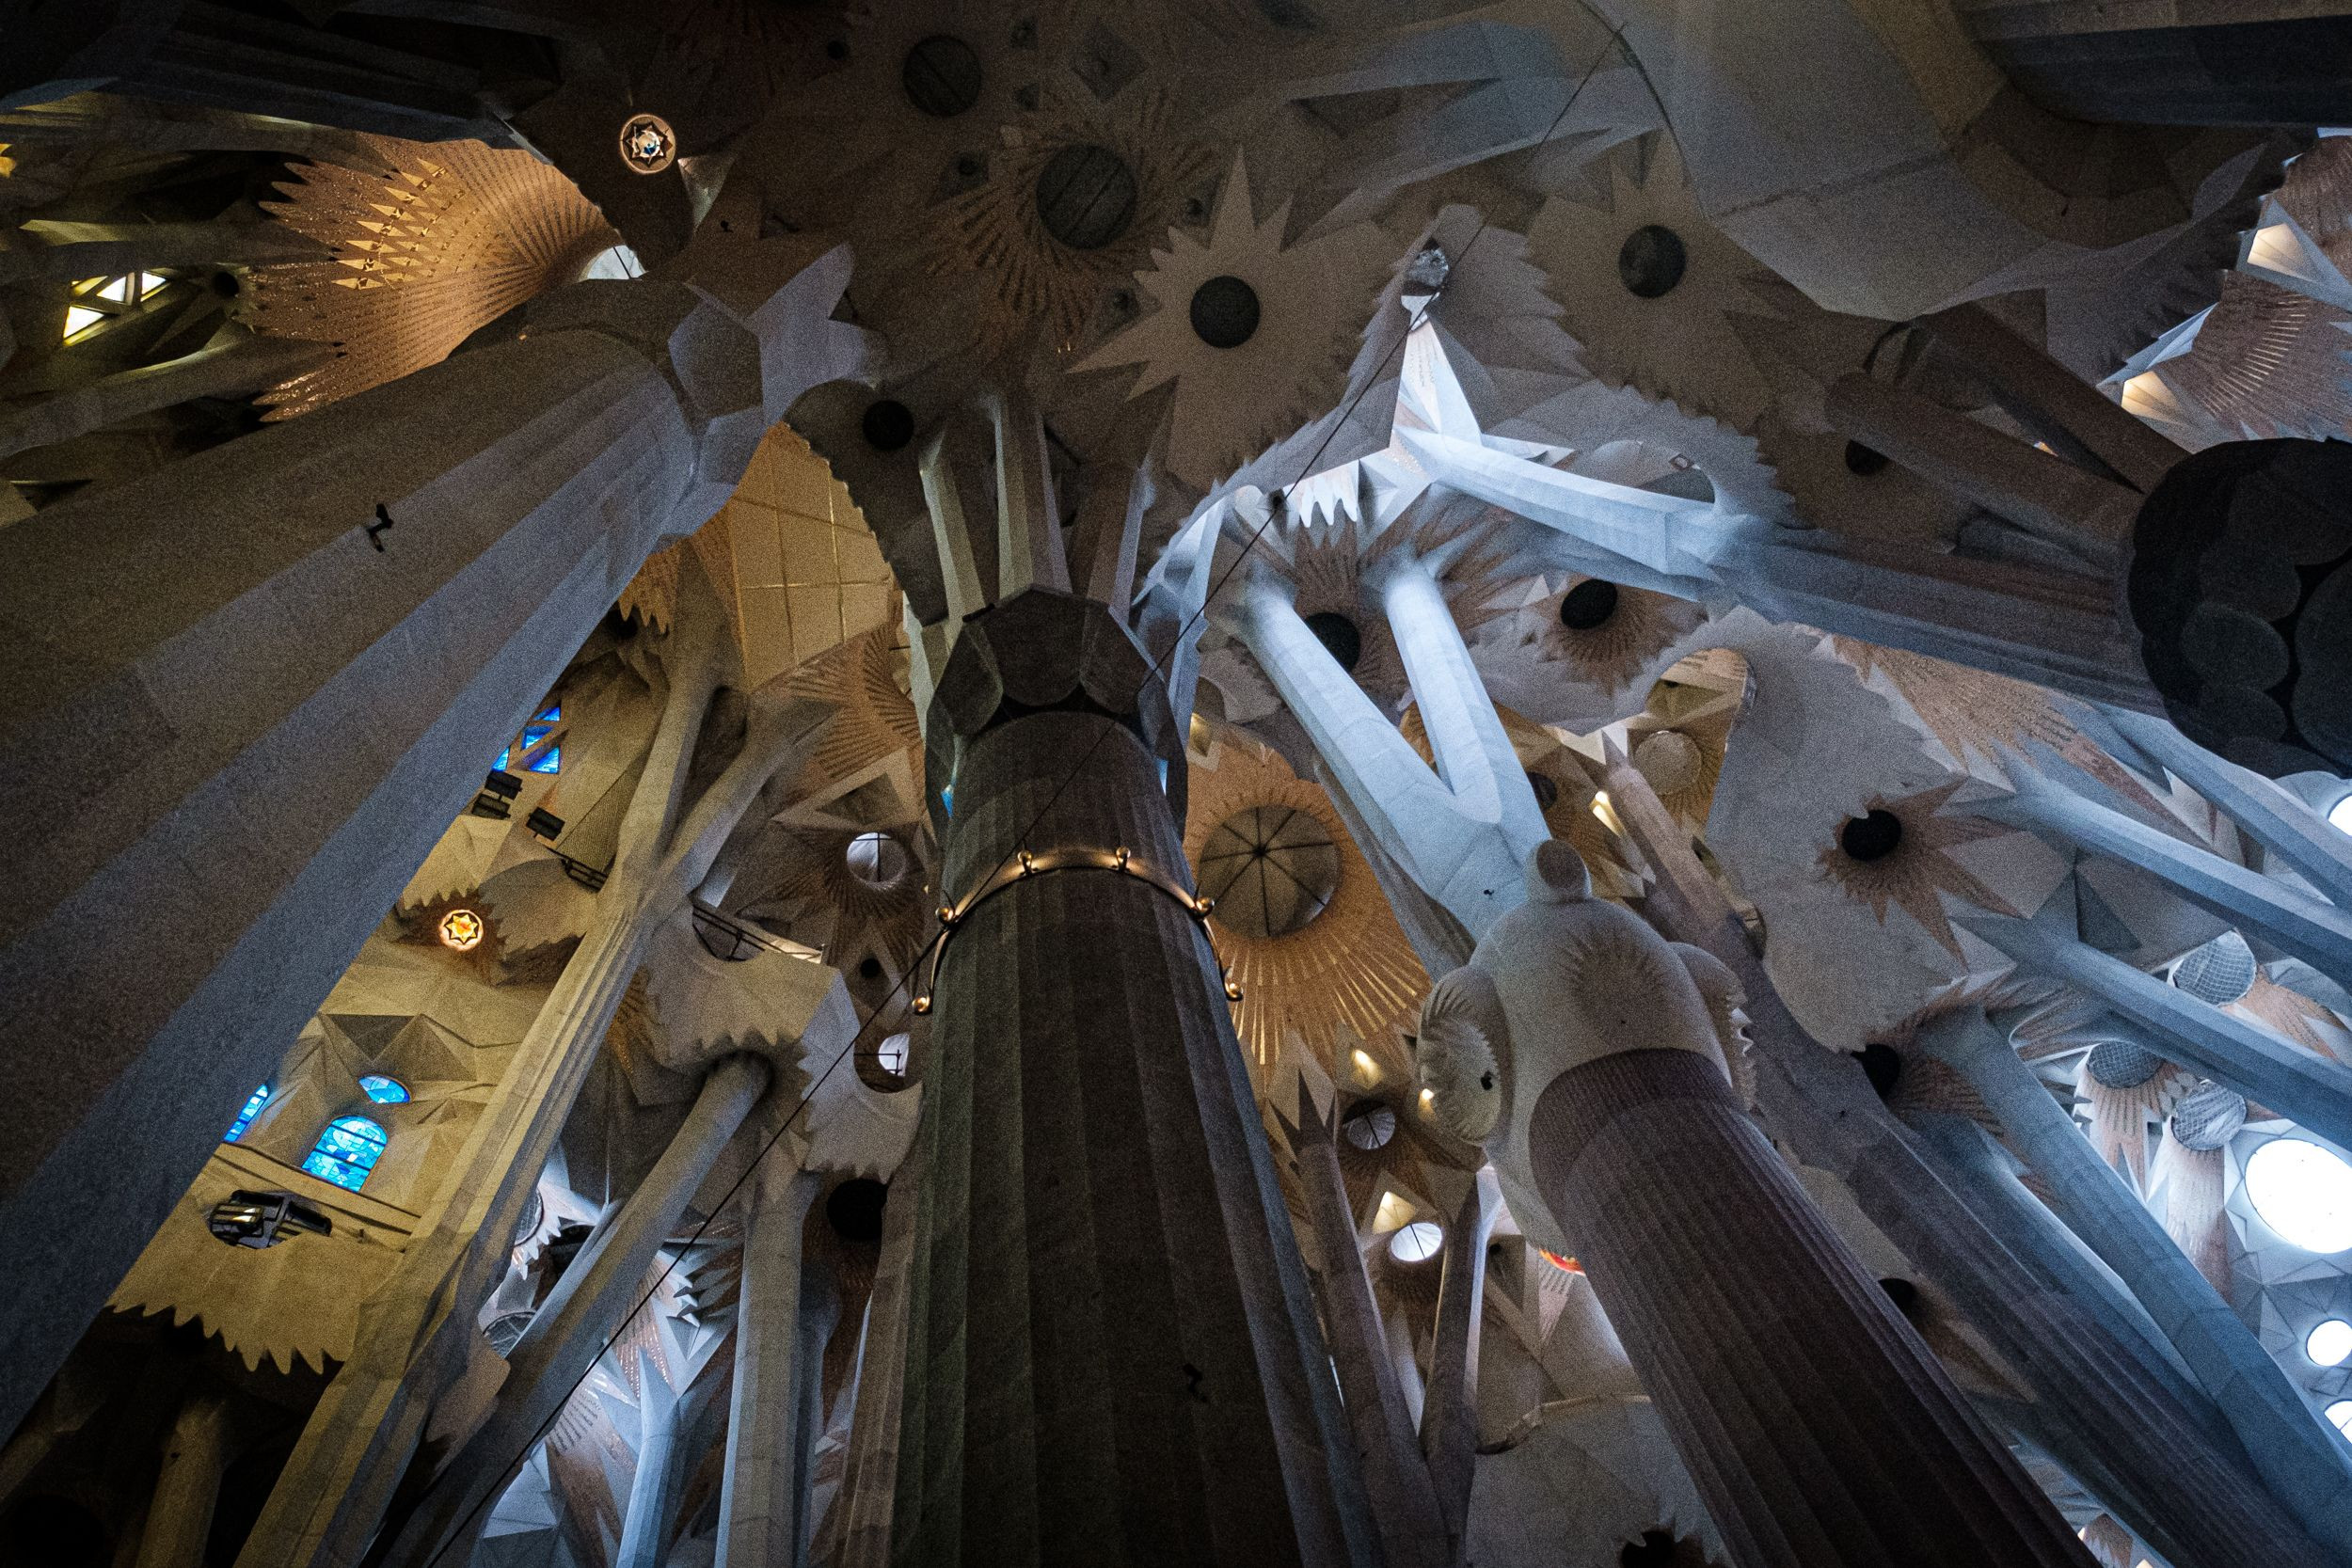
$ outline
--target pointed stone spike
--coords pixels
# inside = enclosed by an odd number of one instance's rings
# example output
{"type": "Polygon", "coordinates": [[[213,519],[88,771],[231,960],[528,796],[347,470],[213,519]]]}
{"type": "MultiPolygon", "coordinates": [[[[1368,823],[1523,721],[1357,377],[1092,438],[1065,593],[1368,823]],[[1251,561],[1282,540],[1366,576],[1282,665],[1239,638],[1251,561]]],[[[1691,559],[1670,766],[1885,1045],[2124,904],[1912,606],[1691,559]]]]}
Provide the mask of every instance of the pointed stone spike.
{"type": "Polygon", "coordinates": [[[1046,454],[1042,421],[1025,393],[999,393],[990,394],[985,404],[995,431],[998,520],[998,598],[1009,599],[1031,587],[1042,586],[1067,593],[1072,588],[1046,454]]]}

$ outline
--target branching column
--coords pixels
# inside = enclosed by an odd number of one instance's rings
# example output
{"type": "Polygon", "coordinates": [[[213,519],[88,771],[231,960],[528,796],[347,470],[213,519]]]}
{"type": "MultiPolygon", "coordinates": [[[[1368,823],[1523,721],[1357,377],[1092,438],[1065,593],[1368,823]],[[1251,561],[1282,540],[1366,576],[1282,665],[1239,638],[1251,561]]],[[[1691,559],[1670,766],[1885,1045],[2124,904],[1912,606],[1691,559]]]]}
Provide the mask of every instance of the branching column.
{"type": "Polygon", "coordinates": [[[799,1536],[799,1347],[804,1224],[819,1182],[812,1172],[763,1172],[745,1240],[716,1561],[718,1568],[792,1568],[799,1536]]]}
{"type": "Polygon", "coordinates": [[[1182,786],[1182,736],[1133,637],[1099,605],[1035,588],[968,620],[941,679],[930,723],[952,727],[958,747],[941,899],[960,907],[1026,849],[1044,862],[1064,849],[1097,857],[1094,865],[1018,878],[960,914],[938,970],[921,1154],[925,1162],[892,1558],[913,1565],[1342,1564],[1374,1561],[1368,1507],[1209,941],[1189,906],[1151,879],[1188,885],[1177,818],[1166,789],[1182,786]],[[1107,863],[1123,847],[1140,876],[1107,863]]]}
{"type": "Polygon", "coordinates": [[[1783,1003],[1724,895],[1639,770],[1619,756],[1607,772],[1613,808],[1658,878],[1649,905],[1675,936],[1713,955],[1739,975],[1752,1020],[1759,1105],[1772,1127],[1803,1160],[1843,1180],[1866,1215],[1948,1296],[2029,1385],[2058,1457],[2169,1558],[2218,1567],[2326,1561],[2235,1449],[2217,1444],[2201,1411],[2191,1409],[2146,1361],[2144,1347],[2121,1343],[2051,1276],[2007,1245],[1926,1161],[1851,1062],[1820,1048],[1783,1003]]]}

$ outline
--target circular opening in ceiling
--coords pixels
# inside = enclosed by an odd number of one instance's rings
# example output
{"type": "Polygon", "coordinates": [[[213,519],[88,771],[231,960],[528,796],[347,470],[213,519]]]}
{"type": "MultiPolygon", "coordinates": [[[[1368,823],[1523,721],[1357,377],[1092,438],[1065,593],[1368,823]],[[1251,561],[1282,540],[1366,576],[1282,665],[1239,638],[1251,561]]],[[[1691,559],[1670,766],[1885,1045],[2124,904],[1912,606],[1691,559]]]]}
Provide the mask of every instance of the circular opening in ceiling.
{"type": "Polygon", "coordinates": [[[1661,225],[1645,225],[1629,235],[1620,249],[1617,263],[1621,280],[1626,290],[1641,298],[1659,298],[1673,290],[1682,279],[1688,265],[1687,248],[1677,234],[1661,225]]]}
{"type": "Polygon", "coordinates": [[[1422,1263],[1436,1256],[1442,1247],[1443,1234],[1442,1227],[1434,1221],[1421,1220],[1408,1223],[1391,1234],[1389,1243],[1390,1255],[1397,1261],[1407,1265],[1422,1263]]]}
{"type": "Polygon", "coordinates": [[[1559,797],[1559,786],[1556,781],[1545,774],[1528,771],[1526,777],[1540,811],[1549,812],[1555,806],[1559,797]]]}
{"type": "Polygon", "coordinates": [[[2170,978],[2173,986],[2214,1006],[2226,1006],[2243,1000],[2250,993],[2258,973],[2258,964],[2244,938],[2234,931],[2226,931],[2180,958],[2170,978]]]}
{"type": "Polygon", "coordinates": [[[1362,654],[1362,639],[1359,630],[1349,617],[1335,611],[1318,611],[1304,618],[1306,626],[1343,669],[1352,673],[1356,668],[1362,654]]]}
{"type": "Polygon", "coordinates": [[[874,1057],[876,1064],[883,1070],[895,1076],[903,1077],[906,1072],[911,1042],[910,1034],[900,1031],[884,1037],[875,1047],[874,1057]]]}
{"type": "Polygon", "coordinates": [[[2329,1254],[2352,1248],[2352,1166],[2331,1152],[2301,1138],[2280,1137],[2264,1144],[2247,1159],[2244,1175],[2249,1199],[2260,1217],[2288,1243],[2312,1253],[2329,1254]]]}
{"type": "Polygon", "coordinates": [[[1697,743],[1680,731],[1661,729],[1644,736],[1634,749],[1631,759],[1635,768],[1661,796],[1673,795],[1701,784],[1704,774],[1704,759],[1697,743]]]}
{"type": "Polygon", "coordinates": [[[961,39],[948,35],[936,35],[921,40],[909,50],[902,66],[901,84],[910,101],[924,114],[940,119],[953,118],[973,108],[980,97],[984,71],[977,53],[961,39]]]}
{"type": "Polygon", "coordinates": [[[895,886],[905,877],[910,865],[910,858],[902,846],[889,834],[875,832],[859,834],[851,840],[845,851],[846,863],[852,875],[868,887],[884,890],[895,886]]]}
{"type": "Polygon", "coordinates": [[[625,164],[635,172],[649,175],[659,173],[670,166],[677,153],[675,135],[668,123],[660,117],[652,114],[637,114],[625,123],[619,137],[620,153],[625,164]]]}
{"type": "Polygon", "coordinates": [[[1342,1134],[1352,1147],[1370,1153],[1386,1147],[1394,1135],[1398,1120],[1392,1109],[1379,1101],[1367,1101],[1358,1105],[1345,1116],[1342,1123],[1342,1134]]]}
{"type": "Polygon", "coordinates": [[[2331,1425],[2341,1433],[2352,1439],[2352,1400],[2341,1400],[2327,1405],[2323,1413],[2331,1425]]]}
{"type": "Polygon", "coordinates": [[[1908,1319],[1914,1318],[1918,1310],[1920,1299],[1918,1288],[1913,1281],[1898,1276],[1888,1276],[1878,1279],[1878,1284],[1890,1302],[1901,1315],[1908,1319]]]}
{"type": "Polygon", "coordinates": [[[1035,197],[1040,221],[1051,238],[1073,250],[1094,250],[1109,245],[1125,233],[1132,220],[1138,192],[1135,176],[1125,162],[1114,151],[1095,143],[1064,147],[1049,160],[1038,177],[1035,197]]]}
{"type": "Polygon", "coordinates": [[[642,277],[644,268],[632,248],[624,244],[610,246],[596,253],[581,266],[575,280],[632,280],[642,277]]]}
{"type": "Polygon", "coordinates": [[[456,952],[469,952],[479,946],[485,933],[485,923],[478,913],[469,909],[458,909],[448,911],[438,923],[438,937],[443,945],[456,952]]]}
{"type": "Polygon", "coordinates": [[[1198,338],[1213,348],[1229,349],[1243,345],[1253,336],[1260,323],[1261,304],[1253,288],[1242,278],[1227,275],[1210,278],[1196,290],[1189,306],[1189,322],[1198,338]]]}
{"type": "Polygon", "coordinates": [[[882,1182],[859,1177],[841,1183],[827,1196],[826,1218],[836,1235],[846,1242],[871,1243],[880,1239],[887,1191],[882,1182]]]}
{"type": "Polygon", "coordinates": [[[1588,578],[1567,590],[1561,601],[1558,613],[1561,625],[1571,631],[1590,631],[1599,628],[1611,619],[1618,609],[1620,597],[1617,585],[1600,578],[1588,578]]]}
{"type": "Polygon", "coordinates": [[[1894,852],[1902,842],[1903,829],[1900,817],[1883,808],[1873,808],[1863,816],[1848,819],[1839,832],[1839,846],[1845,854],[1857,862],[1867,863],[1878,861],[1894,852]]]}
{"type": "Polygon", "coordinates": [[[912,411],[902,403],[890,399],[881,399],[867,405],[861,420],[861,434],[868,446],[881,452],[894,452],[906,447],[913,440],[915,425],[912,411]]]}
{"type": "Polygon", "coordinates": [[[2308,1356],[2321,1368],[2335,1368],[2352,1356],[2352,1323],[2340,1319],[2329,1319],[2316,1325],[2306,1338],[2305,1346],[2308,1356]]]}
{"type": "Polygon", "coordinates": [[[2347,834],[2352,834],[2352,794],[2348,794],[2337,802],[2328,811],[2327,819],[2331,826],[2347,834]]]}
{"type": "Polygon", "coordinates": [[[1200,893],[1214,902],[1216,922],[1241,934],[1263,940],[1288,935],[1307,926],[1327,906],[1336,890],[1339,875],[1338,847],[1321,821],[1306,811],[1284,805],[1251,807],[1227,818],[1204,839],[1196,869],[1200,893]]]}
{"type": "Polygon", "coordinates": [[[1858,477],[1871,477],[1884,470],[1889,465],[1889,459],[1883,454],[1858,442],[1850,440],[1845,446],[1843,457],[1844,465],[1850,472],[1858,477]]]}
{"type": "Polygon", "coordinates": [[[857,972],[861,978],[867,981],[875,981],[881,979],[884,973],[883,966],[878,958],[869,956],[860,961],[857,972]]]}

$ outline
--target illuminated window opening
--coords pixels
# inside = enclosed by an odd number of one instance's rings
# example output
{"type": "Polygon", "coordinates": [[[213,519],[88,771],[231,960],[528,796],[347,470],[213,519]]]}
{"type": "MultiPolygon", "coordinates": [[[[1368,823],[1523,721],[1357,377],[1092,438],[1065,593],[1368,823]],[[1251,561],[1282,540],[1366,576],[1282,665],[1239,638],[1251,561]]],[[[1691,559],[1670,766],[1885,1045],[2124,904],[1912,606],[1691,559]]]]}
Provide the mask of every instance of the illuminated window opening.
{"type": "Polygon", "coordinates": [[[248,1098],[223,1137],[223,1142],[233,1143],[239,1142],[250,1124],[270,1100],[272,1091],[268,1085],[258,1086],[248,1098]]]}
{"type": "Polygon", "coordinates": [[[2336,1368],[2352,1356],[2352,1323],[2340,1319],[2330,1319],[2316,1325],[2308,1336],[2305,1344],[2307,1355],[2321,1368],[2336,1368]]]}
{"type": "Polygon", "coordinates": [[[2263,1221],[2290,1244],[2312,1253],[2330,1254],[2352,1248],[2352,1165],[2316,1144],[2300,1138],[2278,1137],[2261,1146],[2247,1160],[2244,1175],[2249,1199],[2263,1221]]]}
{"type": "Polygon", "coordinates": [[[546,775],[561,774],[564,713],[560,704],[551,704],[538,712],[498,756],[493,766],[495,771],[525,771],[546,775]]]}
{"type": "Polygon", "coordinates": [[[111,318],[133,312],[165,287],[169,280],[159,273],[140,272],[127,275],[82,279],[73,285],[72,297],[67,308],[62,337],[69,345],[86,340],[111,318]]]}
{"type": "Polygon", "coordinates": [[[330,1123],[302,1164],[303,1170],[347,1190],[361,1190],[386,1148],[387,1134],[382,1125],[363,1117],[343,1117],[330,1123]]]}
{"type": "Polygon", "coordinates": [[[358,1085],[371,1101],[379,1103],[401,1103],[408,1101],[411,1097],[408,1088],[398,1080],[380,1074],[363,1074],[358,1079],[358,1085]]]}
{"type": "Polygon", "coordinates": [[[2324,1411],[2326,1418],[2338,1433],[2352,1439],[2352,1400],[2339,1400],[2327,1406],[2324,1411]]]}
{"type": "Polygon", "coordinates": [[[1436,1256],[1442,1247],[1443,1228],[1434,1221],[1419,1220],[1403,1226],[1391,1235],[1389,1244],[1390,1255],[1399,1263],[1413,1264],[1422,1262],[1436,1256]]]}

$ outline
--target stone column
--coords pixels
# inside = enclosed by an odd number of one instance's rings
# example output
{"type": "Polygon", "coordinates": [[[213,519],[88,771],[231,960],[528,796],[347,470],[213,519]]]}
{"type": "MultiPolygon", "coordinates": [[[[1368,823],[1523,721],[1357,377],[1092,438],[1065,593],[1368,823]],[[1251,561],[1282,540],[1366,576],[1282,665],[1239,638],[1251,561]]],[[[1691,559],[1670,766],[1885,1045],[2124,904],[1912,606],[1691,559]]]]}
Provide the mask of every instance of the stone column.
{"type": "Polygon", "coordinates": [[[1616,756],[1606,773],[1613,808],[1658,877],[1648,907],[1677,937],[1713,955],[1740,977],[1752,1024],[1758,1102],[1771,1126],[1800,1159],[1842,1180],[1867,1217],[1946,1294],[2030,1386],[2054,1456],[2098,1492],[2150,1544],[2174,1560],[2250,1568],[2286,1557],[2310,1565],[2326,1561],[2233,1446],[2217,1442],[2206,1423],[2146,1362],[2144,1347],[2122,1341],[2055,1278],[2009,1246],[1940,1175],[1868,1086],[1858,1067],[1812,1039],[1780,998],[1730,905],[1639,770],[1616,756]]]}
{"type": "Polygon", "coordinates": [[[1432,1364],[1420,1432],[1422,1448],[1455,1558],[1460,1556],[1474,1478],[1477,1440],[1478,1382],[1487,1245],[1501,1205],[1500,1189],[1490,1169],[1471,1177],[1447,1223],[1432,1364]]]}
{"type": "Polygon", "coordinates": [[[1182,735],[1134,637],[1100,605],[1034,588],[965,622],[930,716],[934,754],[954,735],[953,814],[943,821],[942,903],[959,907],[1025,848],[1043,861],[1069,850],[1093,864],[1019,878],[961,914],[937,969],[922,1148],[924,1179],[892,1557],[901,1564],[1364,1564],[1377,1554],[1366,1500],[1209,940],[1185,901],[1109,864],[1122,847],[1138,872],[1189,888],[1171,792],[1183,785],[1182,735]]]}
{"type": "Polygon", "coordinates": [[[506,1356],[509,1371],[489,1417],[447,1465],[381,1556],[385,1568],[426,1568],[453,1538],[467,1541],[486,1516],[489,1503],[513,1478],[575,1388],[641,1298],[646,1275],[663,1243],[675,1232],[690,1200],[770,1083],[771,1071],[765,1058],[739,1053],[711,1068],[686,1119],[639,1187],[591,1237],[506,1356]]]}
{"type": "Polygon", "coordinates": [[[2046,1180],[2061,1217],[2110,1266],[2165,1332],[2203,1390],[2214,1400],[2257,1470],[2314,1539],[2341,1553],[2352,1552],[2352,1478],[2339,1435],[2320,1419],[2244,1323],[2167,1234],[2161,1223],[2100,1158],[2076,1124],[1979,1009],[1950,1013],[1922,1032],[1920,1045],[1963,1073],[1990,1106],[2018,1152],[2046,1180]]]}
{"type": "Polygon", "coordinates": [[[183,460],[151,476],[74,498],[0,531],[0,626],[14,651],[0,689],[0,821],[40,826],[11,845],[10,900],[0,911],[0,1235],[74,1234],[77,1245],[29,1250],[0,1286],[15,1353],[0,1363],[0,1429],[13,1425],[210,1155],[230,1115],[310,1016],[521,721],[664,532],[695,527],[723,501],[777,400],[856,359],[857,330],[830,321],[848,261],[760,245],[727,256],[730,274],[776,257],[781,274],[730,296],[769,302],[742,316],[681,284],[581,285],[536,300],[534,331],[183,460]],[[141,1150],[141,1180],[119,1180],[123,1149],[141,1150]],[[133,909],[143,939],[119,940],[133,909]]]}
{"type": "Polygon", "coordinates": [[[762,1171],[745,1242],[716,1559],[717,1568],[792,1568],[801,1533],[797,1365],[805,1221],[819,1183],[814,1172],[762,1171]]]}
{"type": "Polygon", "coordinates": [[[794,1527],[789,1557],[781,1560],[788,1568],[807,1568],[818,1520],[814,1500],[816,1447],[828,1426],[823,1370],[826,1350],[841,1319],[841,1296],[830,1264],[818,1257],[803,1260],[794,1394],[795,1421],[792,1429],[794,1496],[791,1503],[794,1527]]]}
{"type": "Polygon", "coordinates": [[[161,1473],[150,1502],[135,1560],[135,1568],[201,1568],[222,1476],[230,1456],[228,1448],[230,1418],[226,1402],[213,1395],[192,1395],[181,1408],[165,1448],[161,1473]]]}
{"type": "Polygon", "coordinates": [[[244,326],[225,325],[206,345],[180,357],[120,372],[54,392],[0,415],[0,458],[74,438],[130,419],[198,398],[244,396],[278,383],[323,363],[329,355],[319,344],[255,336],[244,326]]]}
{"type": "Polygon", "coordinates": [[[612,1568],[662,1568],[683,1458],[678,1449],[678,1397],[646,1353],[638,1352],[639,1421],[635,1468],[627,1503],[623,1533],[612,1559],[612,1568]]]}
{"type": "Polygon", "coordinates": [[[36,277],[57,283],[158,269],[265,264],[324,258],[326,247],[281,222],[259,216],[250,220],[142,224],[38,220],[22,226],[9,235],[10,247],[0,250],[0,285],[36,277]]]}
{"type": "Polygon", "coordinates": [[[1302,1083],[1298,1091],[1298,1125],[1285,1126],[1322,1268],[1317,1272],[1324,1325],[1370,1499],[1391,1568],[1426,1562],[1445,1563],[1445,1527],[1428,1469],[1414,1443],[1416,1414],[1408,1404],[1396,1364],[1389,1353],[1386,1326],[1362,1261],[1358,1227],[1346,1192],[1330,1118],[1338,1110],[1336,1097],[1327,1112],[1317,1105],[1311,1090],[1302,1083]]]}
{"type": "Polygon", "coordinates": [[[909,1305],[908,1292],[921,1192],[918,1176],[910,1160],[892,1181],[884,1210],[881,1255],[869,1301],[866,1344],[862,1347],[850,1455],[835,1515],[842,1520],[836,1568],[888,1568],[891,1507],[896,1489],[909,1305]]]}
{"type": "Polygon", "coordinates": [[[1538,847],[1527,864],[1527,902],[1494,924],[1467,965],[1437,982],[1422,1015],[1417,1065],[1440,1125],[1485,1145],[1530,1237],[1578,1258],[1740,1568],[2086,1563],[2080,1544],[1826,1222],[1729,1088],[1708,1009],[1683,958],[1629,911],[1592,898],[1583,863],[1557,840],[1538,847]]]}

